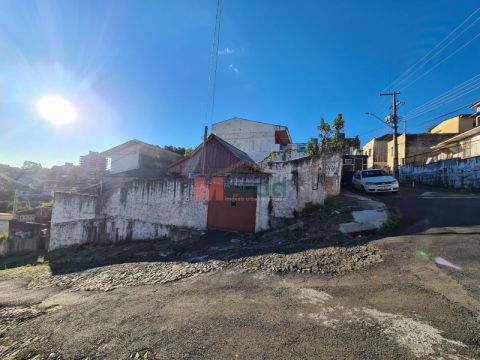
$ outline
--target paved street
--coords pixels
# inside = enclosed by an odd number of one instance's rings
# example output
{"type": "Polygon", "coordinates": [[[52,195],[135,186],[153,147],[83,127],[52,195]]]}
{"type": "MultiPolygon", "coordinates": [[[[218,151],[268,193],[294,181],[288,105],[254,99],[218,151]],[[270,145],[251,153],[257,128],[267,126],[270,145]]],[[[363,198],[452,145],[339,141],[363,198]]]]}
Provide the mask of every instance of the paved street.
{"type": "MultiPolygon", "coordinates": [[[[280,274],[266,269],[244,270],[231,267],[195,275],[178,281],[142,285],[140,269],[146,265],[132,263],[127,266],[134,272],[126,283],[127,269],[123,264],[93,270],[97,279],[122,282],[122,286],[109,291],[97,291],[89,272],[79,273],[78,278],[84,286],[78,289],[59,286],[37,287],[28,274],[39,277],[34,268],[24,268],[0,272],[0,350],[1,357],[8,359],[42,358],[59,359],[177,358],[304,359],[383,359],[387,358],[468,359],[480,358],[480,297],[479,292],[480,234],[477,218],[478,198],[474,196],[430,189],[405,189],[399,195],[374,197],[400,209],[404,216],[403,228],[397,230],[398,234],[369,242],[381,250],[383,261],[341,275],[292,273],[280,274]]],[[[181,267],[179,263],[171,263],[169,269],[181,267]]]]}
{"type": "Polygon", "coordinates": [[[401,233],[406,234],[412,234],[436,227],[471,227],[480,226],[480,218],[478,214],[480,194],[468,193],[456,191],[451,191],[439,188],[417,186],[413,189],[406,185],[401,187],[401,192],[397,195],[382,195],[377,197],[391,206],[398,208],[403,214],[405,226],[401,228],[401,233]]]}

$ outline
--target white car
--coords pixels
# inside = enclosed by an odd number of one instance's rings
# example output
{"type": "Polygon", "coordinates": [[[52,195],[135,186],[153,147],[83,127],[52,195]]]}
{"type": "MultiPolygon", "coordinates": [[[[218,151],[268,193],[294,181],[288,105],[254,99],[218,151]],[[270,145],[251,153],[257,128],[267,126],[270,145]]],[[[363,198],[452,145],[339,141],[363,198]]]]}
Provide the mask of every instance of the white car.
{"type": "Polygon", "coordinates": [[[395,193],[399,191],[399,184],[397,180],[392,176],[383,170],[377,169],[369,169],[367,170],[359,170],[355,172],[352,178],[352,184],[356,189],[363,190],[368,193],[383,192],[391,192],[395,193]]]}

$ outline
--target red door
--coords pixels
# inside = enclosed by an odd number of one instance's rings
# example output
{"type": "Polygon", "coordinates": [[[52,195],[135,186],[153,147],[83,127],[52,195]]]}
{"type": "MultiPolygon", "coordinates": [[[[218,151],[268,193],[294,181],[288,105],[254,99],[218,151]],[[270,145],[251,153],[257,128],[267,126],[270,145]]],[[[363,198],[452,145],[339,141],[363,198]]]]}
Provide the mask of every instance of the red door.
{"type": "Polygon", "coordinates": [[[256,214],[256,199],[257,195],[255,187],[226,187],[224,191],[224,200],[209,200],[207,224],[208,229],[249,232],[255,232],[256,214]]]}

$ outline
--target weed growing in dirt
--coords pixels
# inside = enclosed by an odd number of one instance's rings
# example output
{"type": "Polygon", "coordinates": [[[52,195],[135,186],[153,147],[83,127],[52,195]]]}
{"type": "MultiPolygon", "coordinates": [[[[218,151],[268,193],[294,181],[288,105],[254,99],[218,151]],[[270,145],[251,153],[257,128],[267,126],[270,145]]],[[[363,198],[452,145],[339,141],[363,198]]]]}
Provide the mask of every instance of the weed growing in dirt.
{"type": "Polygon", "coordinates": [[[386,223],[383,226],[380,231],[386,233],[390,232],[399,227],[402,221],[402,217],[398,215],[394,214],[391,216],[390,216],[386,223]]]}

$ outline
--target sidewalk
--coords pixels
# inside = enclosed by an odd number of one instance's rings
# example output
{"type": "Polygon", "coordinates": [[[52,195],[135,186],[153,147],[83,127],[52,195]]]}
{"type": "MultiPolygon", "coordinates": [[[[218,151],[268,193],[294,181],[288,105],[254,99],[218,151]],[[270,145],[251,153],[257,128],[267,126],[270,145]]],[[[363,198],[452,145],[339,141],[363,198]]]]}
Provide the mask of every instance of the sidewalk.
{"type": "Polygon", "coordinates": [[[352,211],[353,222],[349,222],[340,224],[340,231],[345,234],[353,235],[374,232],[382,228],[388,219],[388,211],[386,205],[382,202],[374,200],[368,197],[355,194],[349,191],[343,191],[344,196],[354,199],[359,210],[352,211]]]}

